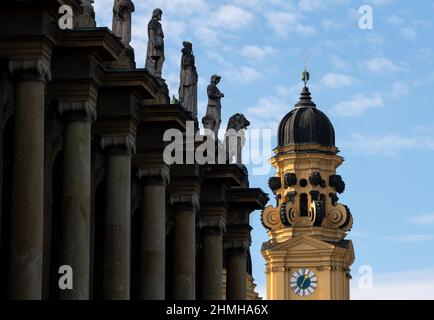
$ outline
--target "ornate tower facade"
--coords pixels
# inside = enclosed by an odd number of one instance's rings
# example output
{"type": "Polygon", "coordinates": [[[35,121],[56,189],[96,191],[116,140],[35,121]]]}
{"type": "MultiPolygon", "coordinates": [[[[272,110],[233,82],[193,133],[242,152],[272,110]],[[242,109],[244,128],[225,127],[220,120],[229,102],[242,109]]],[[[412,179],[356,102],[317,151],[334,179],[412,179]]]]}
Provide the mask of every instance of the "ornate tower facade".
{"type": "Polygon", "coordinates": [[[305,70],[303,77],[305,84],[299,101],[293,110],[282,119],[278,131],[278,147],[274,150],[275,154],[270,163],[276,168],[276,176],[269,179],[269,185],[276,198],[277,206],[267,206],[262,213],[263,226],[268,229],[269,241],[263,244],[262,253],[266,261],[267,299],[276,300],[345,300],[349,299],[350,267],[355,258],[351,240],[345,239],[353,224],[352,216],[348,207],[339,203],[338,195],[344,192],[345,184],[340,176],[335,173],[337,169],[345,160],[338,155],[339,151],[335,144],[335,134],[332,124],[326,115],[317,108],[306,85],[309,75],[305,70]]]}

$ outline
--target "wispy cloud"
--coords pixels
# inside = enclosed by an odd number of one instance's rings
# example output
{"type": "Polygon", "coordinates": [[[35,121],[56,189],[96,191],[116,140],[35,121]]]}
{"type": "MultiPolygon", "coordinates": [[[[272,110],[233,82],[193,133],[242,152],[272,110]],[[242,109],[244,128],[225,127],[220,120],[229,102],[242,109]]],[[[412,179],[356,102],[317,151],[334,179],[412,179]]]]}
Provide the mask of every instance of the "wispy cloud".
{"type": "Polygon", "coordinates": [[[261,72],[251,67],[243,66],[241,67],[233,68],[233,67],[224,71],[223,70],[223,74],[229,79],[229,81],[246,84],[251,84],[249,83],[255,82],[259,80],[264,79],[265,75],[261,72]]]}
{"type": "Polygon", "coordinates": [[[408,95],[410,93],[410,89],[408,85],[406,83],[402,82],[395,82],[393,85],[391,92],[391,97],[395,99],[408,95]]]}
{"type": "Polygon", "coordinates": [[[430,151],[434,150],[434,137],[428,136],[405,137],[394,134],[376,135],[357,134],[350,135],[352,136],[348,139],[342,139],[341,144],[344,147],[348,149],[355,150],[360,153],[368,155],[395,156],[400,152],[406,150],[417,150],[430,151]]]}
{"type": "Polygon", "coordinates": [[[418,243],[430,241],[434,241],[434,234],[402,234],[404,235],[385,236],[381,238],[382,240],[399,243],[418,243]]]}
{"type": "Polygon", "coordinates": [[[403,66],[395,63],[389,59],[384,57],[374,57],[374,58],[367,60],[362,63],[362,68],[363,68],[371,72],[376,74],[389,75],[397,72],[404,71],[407,69],[403,66]]]}
{"type": "Polygon", "coordinates": [[[434,225],[434,213],[431,214],[421,215],[410,217],[406,220],[409,222],[416,225],[421,225],[425,226],[430,225],[428,226],[434,225]]]}
{"type": "Polygon", "coordinates": [[[401,29],[401,33],[405,40],[409,41],[413,41],[417,40],[417,34],[415,30],[413,28],[409,27],[406,27],[401,29]]]}
{"type": "Polygon", "coordinates": [[[374,5],[379,6],[387,5],[392,3],[396,0],[367,0],[367,2],[374,5]]]}
{"type": "Polygon", "coordinates": [[[375,94],[371,96],[367,96],[362,94],[357,94],[353,99],[341,102],[332,108],[332,113],[333,113],[341,117],[356,117],[364,114],[367,110],[377,108],[383,107],[384,103],[382,98],[379,94],[375,94]]]}
{"type": "Polygon", "coordinates": [[[372,290],[364,290],[359,286],[360,276],[355,276],[351,283],[351,299],[354,300],[434,300],[434,269],[416,269],[403,272],[395,272],[376,274],[374,272],[373,285],[372,290]]]}
{"type": "Polygon", "coordinates": [[[291,33],[304,37],[308,37],[312,36],[316,34],[316,30],[314,26],[310,25],[303,24],[300,20],[301,20],[300,15],[295,11],[289,11],[287,12],[273,12],[266,14],[267,21],[270,26],[274,31],[276,35],[286,37],[291,33]]]}
{"type": "Polygon", "coordinates": [[[325,87],[326,88],[334,88],[332,89],[343,87],[347,87],[353,85],[354,81],[353,77],[350,76],[345,74],[329,73],[322,77],[320,82],[321,86],[325,87]]]}
{"type": "Polygon", "coordinates": [[[275,56],[278,50],[269,46],[263,46],[247,45],[242,48],[240,52],[242,56],[251,60],[261,60],[265,58],[266,57],[275,56]]]}

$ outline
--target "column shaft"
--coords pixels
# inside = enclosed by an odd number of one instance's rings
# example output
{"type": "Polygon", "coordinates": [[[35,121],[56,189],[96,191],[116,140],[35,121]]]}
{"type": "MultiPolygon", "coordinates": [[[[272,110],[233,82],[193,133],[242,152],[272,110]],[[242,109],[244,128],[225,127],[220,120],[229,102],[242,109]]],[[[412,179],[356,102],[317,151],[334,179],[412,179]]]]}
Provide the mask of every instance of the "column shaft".
{"type": "Polygon", "coordinates": [[[130,271],[131,241],[131,154],[110,154],[107,158],[107,175],[106,198],[106,214],[104,220],[104,237],[103,280],[103,299],[110,300],[125,300],[130,298],[130,271]]]}
{"type": "Polygon", "coordinates": [[[44,181],[43,177],[44,149],[44,82],[40,80],[31,80],[27,79],[17,82],[16,89],[13,170],[12,195],[12,209],[10,230],[11,238],[10,244],[9,295],[10,299],[40,299],[42,292],[42,258],[43,236],[43,192],[44,181]]]}
{"type": "Polygon", "coordinates": [[[141,223],[140,277],[140,299],[147,300],[165,300],[165,244],[166,232],[165,228],[166,220],[166,187],[164,183],[157,184],[153,184],[145,182],[143,188],[143,207],[141,223]]]}
{"type": "Polygon", "coordinates": [[[228,249],[227,254],[227,291],[226,289],[227,300],[246,300],[247,295],[246,290],[246,253],[244,249],[228,249]]]}
{"type": "Polygon", "coordinates": [[[203,300],[222,300],[222,284],[223,262],[223,238],[221,230],[215,230],[211,228],[206,228],[203,230],[202,253],[203,251],[202,260],[202,271],[201,292],[203,300]]]}
{"type": "Polygon", "coordinates": [[[73,289],[59,290],[59,298],[67,300],[89,300],[90,271],[90,245],[91,207],[90,195],[91,181],[90,176],[91,172],[91,122],[87,118],[80,121],[66,121],[64,127],[63,185],[62,191],[61,234],[61,240],[59,256],[59,261],[60,265],[67,265],[72,267],[73,275],[73,289]]]}
{"type": "Polygon", "coordinates": [[[196,298],[195,291],[196,243],[195,212],[195,210],[179,210],[175,213],[174,222],[174,237],[173,252],[174,256],[173,267],[173,299],[178,300],[193,300],[196,298]]]}

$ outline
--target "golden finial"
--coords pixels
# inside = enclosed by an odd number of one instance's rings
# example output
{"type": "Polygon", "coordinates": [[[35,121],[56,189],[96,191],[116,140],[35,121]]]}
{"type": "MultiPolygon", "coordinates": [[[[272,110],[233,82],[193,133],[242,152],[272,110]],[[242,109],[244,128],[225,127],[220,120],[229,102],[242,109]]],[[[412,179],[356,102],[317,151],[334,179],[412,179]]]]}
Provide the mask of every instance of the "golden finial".
{"type": "Polygon", "coordinates": [[[304,83],[304,86],[307,87],[307,83],[310,79],[310,75],[308,71],[307,72],[308,55],[307,49],[305,49],[303,54],[304,64],[304,70],[302,74],[302,78],[301,78],[304,83]]]}

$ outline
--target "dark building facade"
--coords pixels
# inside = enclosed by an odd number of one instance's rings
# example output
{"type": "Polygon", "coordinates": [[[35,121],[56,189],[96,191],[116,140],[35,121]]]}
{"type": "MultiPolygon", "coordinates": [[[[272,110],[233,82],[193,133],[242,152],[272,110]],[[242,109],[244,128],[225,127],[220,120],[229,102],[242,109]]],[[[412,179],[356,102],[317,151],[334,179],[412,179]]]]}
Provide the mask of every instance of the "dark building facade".
{"type": "Polygon", "coordinates": [[[245,299],[255,297],[251,274],[249,213],[264,207],[269,198],[262,190],[249,187],[247,170],[241,165],[166,165],[163,159],[164,142],[163,135],[167,129],[176,128],[185,133],[187,121],[196,120],[178,104],[170,104],[168,90],[164,81],[135,66],[133,52],[108,28],[95,27],[94,15],[76,0],[41,0],[37,1],[3,1],[0,13],[0,124],[1,198],[0,287],[2,299],[245,299]],[[76,17],[73,30],[61,30],[58,25],[60,6],[66,4],[72,6],[76,17]],[[62,289],[58,282],[65,271],[62,266],[71,267],[74,287],[62,289]]]}

